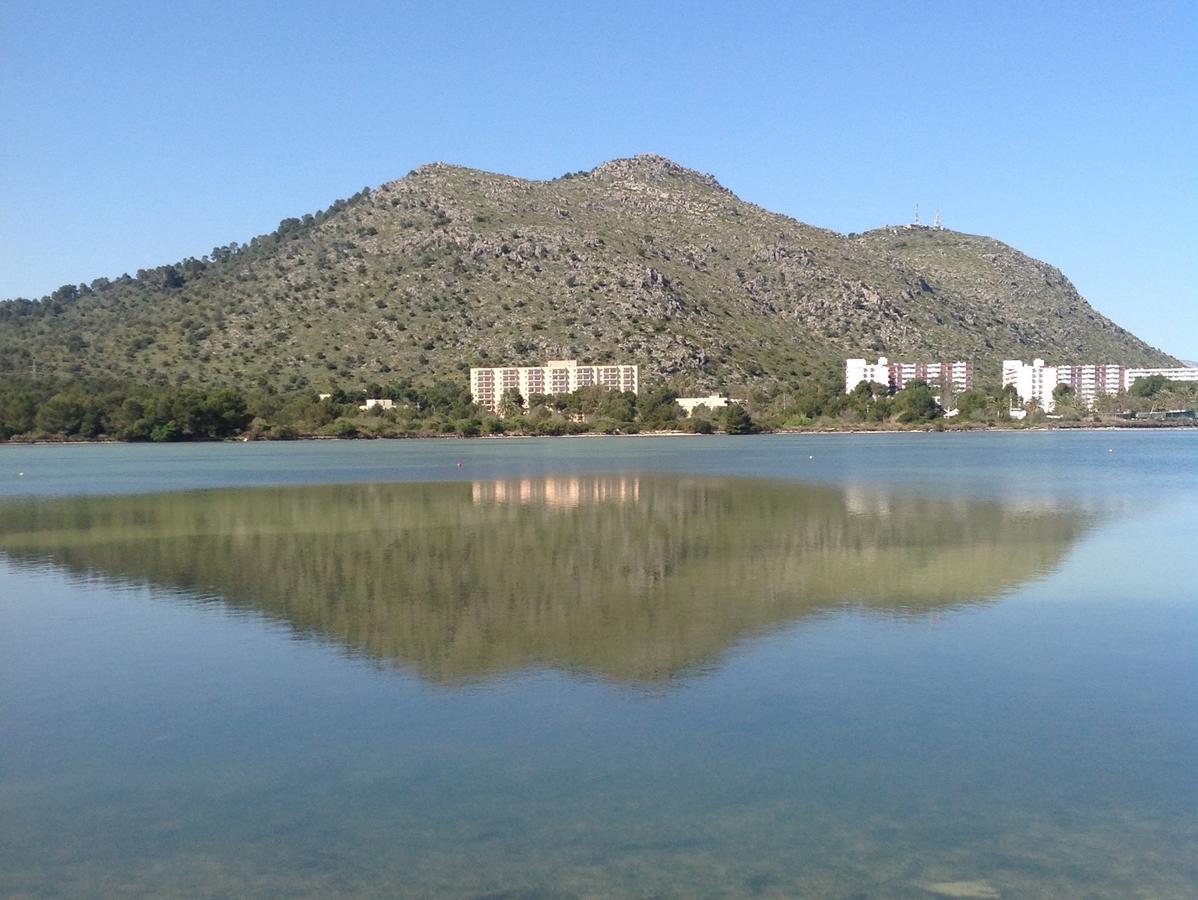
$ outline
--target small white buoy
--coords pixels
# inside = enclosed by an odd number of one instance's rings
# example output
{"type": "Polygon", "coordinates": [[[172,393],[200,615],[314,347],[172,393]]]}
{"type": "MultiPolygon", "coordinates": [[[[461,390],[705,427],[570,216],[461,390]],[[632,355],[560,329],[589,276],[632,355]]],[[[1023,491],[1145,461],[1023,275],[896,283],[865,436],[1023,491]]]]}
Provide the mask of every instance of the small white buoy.
{"type": "Polygon", "coordinates": [[[1108,453],[1113,453],[1113,448],[1109,448],[1108,451],[1108,453]]]}
{"type": "Polygon", "coordinates": [[[22,471],[20,472],[19,473],[19,477],[24,477],[25,475],[26,474],[22,471]]]}
{"type": "Polygon", "coordinates": [[[811,455],[810,454],[809,459],[814,459],[814,457],[815,456],[811,455]]]}

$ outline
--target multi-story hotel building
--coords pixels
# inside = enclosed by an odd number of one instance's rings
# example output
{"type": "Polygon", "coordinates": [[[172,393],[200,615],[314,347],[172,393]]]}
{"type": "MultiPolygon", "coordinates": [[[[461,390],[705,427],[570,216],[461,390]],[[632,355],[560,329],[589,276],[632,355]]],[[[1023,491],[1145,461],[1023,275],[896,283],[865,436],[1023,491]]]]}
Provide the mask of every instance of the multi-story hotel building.
{"type": "Polygon", "coordinates": [[[1054,390],[1060,385],[1068,385],[1086,405],[1092,405],[1097,396],[1115,394],[1124,389],[1127,369],[1123,366],[1115,364],[1091,364],[1050,366],[1037,357],[1029,366],[1020,360],[1003,360],[1003,386],[1013,386],[1024,403],[1035,399],[1046,412],[1051,412],[1055,406],[1054,390]]]}
{"type": "Polygon", "coordinates": [[[505,391],[516,389],[526,401],[533,394],[553,395],[572,392],[580,388],[595,385],[612,390],[639,393],[639,367],[635,365],[579,365],[576,360],[550,360],[543,366],[474,368],[470,369],[470,385],[473,402],[496,413],[505,391]]]}
{"type": "Polygon", "coordinates": [[[1198,383],[1198,367],[1162,368],[1133,368],[1115,364],[1094,364],[1049,366],[1041,359],[1034,359],[1031,365],[1015,360],[1003,360],[1003,385],[1013,385],[1023,402],[1035,399],[1045,411],[1050,412],[1055,408],[1054,389],[1060,385],[1067,385],[1089,406],[1099,395],[1111,395],[1130,389],[1137,379],[1160,376],[1172,381],[1198,383]]]}
{"type": "Polygon", "coordinates": [[[845,392],[850,393],[863,381],[886,385],[892,393],[901,390],[909,383],[918,379],[926,382],[930,387],[943,389],[948,385],[954,394],[971,390],[973,385],[973,368],[971,363],[962,361],[947,362],[895,363],[881,356],[876,363],[868,363],[863,359],[846,359],[846,380],[845,392]]]}
{"type": "Polygon", "coordinates": [[[1093,403],[1097,396],[1115,394],[1124,389],[1125,366],[1113,364],[1083,364],[1058,367],[1058,384],[1067,384],[1088,405],[1093,403]]]}

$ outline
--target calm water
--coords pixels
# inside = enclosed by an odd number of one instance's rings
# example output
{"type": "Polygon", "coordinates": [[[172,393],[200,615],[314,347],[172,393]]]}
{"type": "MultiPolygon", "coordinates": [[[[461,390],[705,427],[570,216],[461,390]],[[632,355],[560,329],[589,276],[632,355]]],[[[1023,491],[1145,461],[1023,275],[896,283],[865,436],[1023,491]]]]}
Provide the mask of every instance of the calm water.
{"type": "Polygon", "coordinates": [[[1198,897],[1198,434],[1171,432],[331,443],[178,447],[0,447],[0,896],[884,897],[1198,897]]]}

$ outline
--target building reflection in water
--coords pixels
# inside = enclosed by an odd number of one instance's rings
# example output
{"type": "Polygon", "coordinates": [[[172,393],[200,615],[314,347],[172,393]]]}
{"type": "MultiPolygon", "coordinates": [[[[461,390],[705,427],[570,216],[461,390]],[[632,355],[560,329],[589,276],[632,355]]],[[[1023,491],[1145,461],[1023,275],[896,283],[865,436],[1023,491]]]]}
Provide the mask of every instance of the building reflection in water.
{"type": "Polygon", "coordinates": [[[640,498],[640,479],[635,476],[598,477],[592,476],[561,476],[563,477],[531,478],[487,482],[477,481],[472,484],[472,500],[475,505],[501,505],[538,506],[554,509],[574,509],[587,504],[618,503],[635,503],[640,498]]]}
{"type": "Polygon", "coordinates": [[[1034,508],[997,501],[931,498],[859,486],[810,485],[749,479],[615,475],[509,479],[490,482],[341,485],[67,499],[7,504],[0,511],[0,557],[16,568],[43,571],[48,564],[76,576],[150,587],[162,599],[197,599],[286,623],[301,637],[333,642],[353,653],[411,668],[432,681],[450,683],[543,666],[593,673],[624,683],[665,683],[718,660],[736,643],[808,618],[847,609],[910,618],[991,600],[1054,568],[1096,519],[1066,506],[1034,508]]]}

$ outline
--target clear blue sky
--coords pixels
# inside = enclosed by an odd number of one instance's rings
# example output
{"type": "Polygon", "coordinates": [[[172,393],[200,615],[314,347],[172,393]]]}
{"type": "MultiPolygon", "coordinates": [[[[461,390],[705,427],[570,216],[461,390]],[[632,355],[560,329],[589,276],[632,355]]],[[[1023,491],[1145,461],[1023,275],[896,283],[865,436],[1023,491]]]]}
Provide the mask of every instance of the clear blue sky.
{"type": "Polygon", "coordinates": [[[422,163],[441,160],[532,178],[546,178],[636,153],[657,152],[709,173],[743,198],[810,223],[848,232],[909,220],[916,202],[927,219],[940,207],[947,227],[996,237],[1060,267],[1099,310],[1168,352],[1198,361],[1198,2],[1177,2],[608,3],[121,3],[4,1],[0,13],[0,297],[39,296],[58,286],[165,263],[270,230],[283,218],[322,208],[338,197],[400,177],[422,163]]]}

